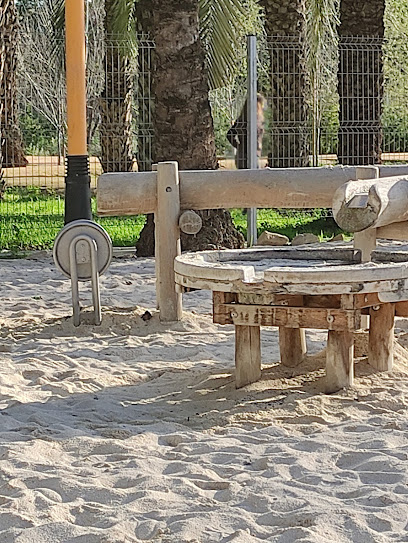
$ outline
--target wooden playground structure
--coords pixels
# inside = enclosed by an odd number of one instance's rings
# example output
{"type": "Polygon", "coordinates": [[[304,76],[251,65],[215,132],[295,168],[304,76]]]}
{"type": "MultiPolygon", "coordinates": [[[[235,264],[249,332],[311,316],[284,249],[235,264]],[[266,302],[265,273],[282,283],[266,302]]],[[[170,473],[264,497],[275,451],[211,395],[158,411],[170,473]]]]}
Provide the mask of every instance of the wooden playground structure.
{"type": "Polygon", "coordinates": [[[178,171],[177,162],[158,163],[156,171],[141,173],[104,173],[98,180],[98,212],[100,216],[155,213],[157,301],[162,322],[178,321],[182,316],[182,294],[188,288],[213,290],[214,322],[235,325],[235,342],[236,386],[240,387],[260,379],[261,371],[260,326],[279,326],[281,363],[290,366],[300,364],[306,353],[305,328],[328,329],[326,368],[326,391],[331,392],[353,385],[353,353],[354,331],[369,326],[369,363],[379,372],[393,369],[394,316],[408,316],[408,255],[376,248],[377,238],[408,240],[407,206],[408,198],[408,179],[406,167],[391,166],[341,167],[215,171],[178,171]],[[199,220],[194,224],[194,210],[235,207],[294,208],[333,207],[334,216],[345,229],[356,233],[353,247],[320,247],[252,249],[229,251],[214,251],[181,255],[180,230],[195,234],[200,229],[199,220]]]}

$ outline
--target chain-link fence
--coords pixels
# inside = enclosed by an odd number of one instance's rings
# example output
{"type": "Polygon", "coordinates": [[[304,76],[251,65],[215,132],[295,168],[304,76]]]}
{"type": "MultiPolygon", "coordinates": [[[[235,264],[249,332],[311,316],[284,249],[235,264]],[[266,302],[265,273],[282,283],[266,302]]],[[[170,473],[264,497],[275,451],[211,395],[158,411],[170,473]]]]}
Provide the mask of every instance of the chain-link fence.
{"type": "MultiPolygon", "coordinates": [[[[381,162],[408,162],[408,41],[402,36],[384,40],[369,38],[342,39],[327,55],[327,62],[320,68],[318,85],[309,72],[299,37],[273,37],[258,43],[258,88],[265,98],[263,148],[259,166],[284,167],[333,164],[367,164],[381,162]]],[[[48,37],[40,32],[22,35],[18,63],[18,113],[7,112],[8,104],[4,103],[3,132],[11,134],[2,142],[3,176],[0,205],[0,247],[22,246],[37,247],[51,243],[63,223],[66,123],[63,43],[50,54],[48,37]],[[18,155],[19,144],[23,149],[22,157],[18,155]],[[15,129],[7,132],[7,123],[15,129]]],[[[96,179],[102,171],[151,170],[153,131],[153,99],[151,89],[153,43],[145,36],[139,35],[136,49],[113,37],[102,40],[97,36],[88,39],[88,133],[92,190],[96,185],[96,179]]],[[[229,86],[209,92],[221,168],[245,167],[246,135],[245,103],[247,85],[245,47],[236,62],[237,74],[229,86]]],[[[121,242],[135,243],[134,223],[130,224],[121,242]]],[[[103,223],[108,229],[115,219],[103,219],[103,223]]]]}

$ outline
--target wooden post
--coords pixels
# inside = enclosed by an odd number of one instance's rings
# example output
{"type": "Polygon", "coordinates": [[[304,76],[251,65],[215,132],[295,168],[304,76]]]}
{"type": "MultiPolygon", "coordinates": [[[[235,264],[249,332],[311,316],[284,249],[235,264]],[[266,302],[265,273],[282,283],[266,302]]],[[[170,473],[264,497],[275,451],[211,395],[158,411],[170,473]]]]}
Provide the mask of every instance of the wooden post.
{"type": "Polygon", "coordinates": [[[352,385],[354,377],[353,357],[354,345],[354,338],[353,331],[349,330],[343,331],[337,331],[329,330],[328,334],[326,360],[326,393],[332,393],[352,385]]]}
{"type": "MultiPolygon", "coordinates": [[[[371,261],[371,252],[375,250],[377,241],[377,228],[370,228],[360,232],[356,232],[354,235],[354,248],[361,250],[361,259],[362,263],[371,261]]],[[[379,171],[378,167],[369,167],[356,167],[356,179],[373,179],[379,178],[379,171]]],[[[369,315],[361,315],[361,328],[367,330],[369,329],[369,315]]]]}
{"type": "Polygon", "coordinates": [[[279,327],[279,340],[281,363],[285,366],[294,367],[300,364],[303,360],[307,352],[306,342],[305,329],[301,328],[293,328],[279,327]]]}
{"type": "Polygon", "coordinates": [[[256,326],[245,326],[237,325],[235,328],[235,374],[236,388],[240,388],[246,385],[254,382],[260,379],[261,375],[261,354],[260,331],[260,327],[256,326]]]}
{"type": "Polygon", "coordinates": [[[370,325],[369,334],[368,361],[370,365],[380,371],[388,371],[392,370],[393,364],[394,324],[395,305],[391,303],[370,307],[370,325]]]}
{"type": "Polygon", "coordinates": [[[180,321],[182,314],[182,294],[176,291],[174,272],[174,258],[181,254],[180,233],[178,222],[180,211],[179,178],[177,161],[159,163],[157,167],[157,209],[155,215],[155,243],[156,265],[156,291],[160,313],[160,321],[165,322],[180,321]]]}

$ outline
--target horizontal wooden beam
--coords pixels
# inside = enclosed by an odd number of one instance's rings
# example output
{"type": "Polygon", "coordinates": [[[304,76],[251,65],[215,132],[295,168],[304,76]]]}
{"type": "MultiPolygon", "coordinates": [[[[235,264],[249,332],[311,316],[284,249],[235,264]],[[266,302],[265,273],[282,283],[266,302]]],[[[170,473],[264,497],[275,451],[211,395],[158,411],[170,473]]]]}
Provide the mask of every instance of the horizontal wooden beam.
{"type": "Polygon", "coordinates": [[[222,324],[231,324],[245,326],[275,326],[293,328],[311,328],[333,330],[354,330],[360,328],[360,311],[352,310],[317,308],[293,307],[281,307],[235,304],[221,304],[213,307],[213,318],[215,323],[222,324]]]}
{"type": "Polygon", "coordinates": [[[376,229],[376,237],[380,239],[388,239],[404,241],[408,241],[408,221],[398,222],[392,223],[388,225],[382,226],[376,229]]]}
{"type": "MultiPolygon", "coordinates": [[[[244,170],[180,171],[180,201],[181,209],[191,209],[195,210],[225,208],[246,207],[271,208],[269,207],[295,208],[331,207],[333,195],[337,188],[351,179],[355,179],[356,168],[351,166],[338,166],[337,167],[309,168],[244,170]]],[[[132,215],[156,212],[157,204],[156,172],[142,172],[140,173],[107,173],[100,176],[98,180],[97,201],[99,216],[132,215]]]]}
{"type": "MultiPolygon", "coordinates": [[[[180,199],[181,209],[205,209],[247,207],[267,208],[271,207],[294,208],[332,207],[333,195],[337,189],[348,181],[357,179],[357,171],[365,167],[345,166],[332,167],[273,169],[268,168],[253,170],[180,171],[180,199]]],[[[124,172],[122,173],[107,173],[100,176],[98,180],[97,200],[98,212],[100,216],[130,215],[154,213],[157,208],[156,172],[124,172]]],[[[380,177],[388,176],[408,175],[408,168],[404,166],[379,166],[380,177]]]]}

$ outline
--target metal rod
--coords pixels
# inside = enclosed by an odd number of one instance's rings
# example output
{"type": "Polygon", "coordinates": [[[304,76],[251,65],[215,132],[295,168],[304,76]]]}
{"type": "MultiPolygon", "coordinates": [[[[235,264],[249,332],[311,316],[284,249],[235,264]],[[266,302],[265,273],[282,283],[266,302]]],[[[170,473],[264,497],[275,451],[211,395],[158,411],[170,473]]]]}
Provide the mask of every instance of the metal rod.
{"type": "MultiPolygon", "coordinates": [[[[258,168],[257,143],[257,51],[256,36],[250,34],[247,38],[247,64],[248,68],[247,85],[247,148],[247,168],[252,169],[258,168]]],[[[257,208],[251,208],[247,210],[247,237],[248,247],[257,243],[257,208]]]]}
{"type": "Polygon", "coordinates": [[[82,234],[74,238],[69,245],[69,254],[70,270],[72,293],[73,315],[74,326],[80,326],[79,284],[78,277],[78,255],[77,246],[80,241],[84,242],[88,245],[89,252],[80,263],[90,262],[91,270],[91,275],[92,297],[94,309],[94,324],[100,326],[102,318],[101,312],[98,263],[97,256],[97,245],[95,240],[86,234],[82,234]]]}
{"type": "Polygon", "coordinates": [[[69,249],[70,276],[71,278],[72,299],[73,311],[73,322],[75,327],[79,326],[80,322],[79,290],[78,279],[77,265],[76,252],[76,246],[79,239],[75,237],[70,244],[69,249]]]}
{"type": "Polygon", "coordinates": [[[99,286],[99,277],[97,257],[97,245],[94,239],[89,238],[89,243],[91,259],[91,276],[92,294],[94,309],[94,324],[98,326],[101,324],[102,317],[101,314],[100,293],[99,286]]]}

